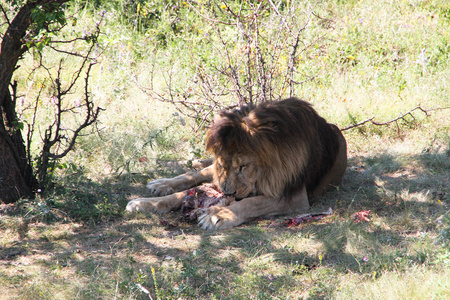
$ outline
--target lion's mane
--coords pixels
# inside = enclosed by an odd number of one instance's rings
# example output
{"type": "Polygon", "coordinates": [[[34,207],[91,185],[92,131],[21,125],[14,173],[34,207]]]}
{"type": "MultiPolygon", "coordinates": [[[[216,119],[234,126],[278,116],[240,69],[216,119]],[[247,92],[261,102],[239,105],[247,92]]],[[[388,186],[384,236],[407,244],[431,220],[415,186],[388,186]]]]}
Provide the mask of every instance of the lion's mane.
{"type": "Polygon", "coordinates": [[[235,157],[241,155],[253,155],[261,171],[261,175],[256,185],[259,194],[274,197],[283,197],[287,199],[305,185],[309,196],[313,195],[321,180],[330,170],[334,163],[339,149],[339,140],[336,126],[327,123],[307,102],[294,98],[290,98],[279,102],[267,102],[255,107],[250,105],[231,111],[222,111],[207,130],[206,143],[207,150],[213,153],[215,157],[235,157]]]}

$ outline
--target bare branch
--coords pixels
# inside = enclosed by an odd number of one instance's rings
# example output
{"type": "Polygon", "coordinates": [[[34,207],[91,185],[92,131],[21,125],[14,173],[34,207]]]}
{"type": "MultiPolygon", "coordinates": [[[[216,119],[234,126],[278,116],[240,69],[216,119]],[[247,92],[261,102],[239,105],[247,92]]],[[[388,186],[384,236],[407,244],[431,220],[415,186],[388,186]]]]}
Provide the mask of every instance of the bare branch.
{"type": "Polygon", "coordinates": [[[196,53],[195,44],[192,45],[190,64],[186,70],[192,74],[183,84],[178,81],[179,72],[165,71],[163,67],[160,72],[156,71],[160,56],[155,53],[156,63],[152,66],[149,87],[144,88],[139,82],[138,87],[153,99],[174,104],[179,112],[196,120],[195,124],[201,126],[211,119],[212,112],[229,107],[241,106],[247,103],[255,103],[278,100],[286,94],[292,95],[296,86],[315,78],[314,74],[302,74],[297,68],[298,56],[324,36],[306,39],[304,34],[314,18],[313,11],[316,6],[308,7],[306,12],[299,14],[294,9],[294,4],[289,2],[280,10],[281,2],[269,1],[242,1],[238,3],[216,2],[204,2],[188,1],[190,9],[210,24],[201,40],[207,42],[214,57],[221,58],[216,61],[194,57],[192,53],[196,53]],[[157,77],[163,83],[162,87],[153,85],[157,77]]]}
{"type": "Polygon", "coordinates": [[[450,106],[446,107],[442,107],[430,109],[427,110],[422,108],[421,106],[417,106],[409,111],[391,120],[384,122],[376,122],[374,117],[367,119],[356,124],[350,125],[346,127],[341,129],[341,131],[344,131],[359,127],[365,124],[370,123],[376,126],[386,126],[395,123],[398,125],[398,121],[402,120],[408,123],[412,123],[405,118],[408,116],[412,117],[415,121],[415,118],[413,114],[413,112],[418,111],[420,111],[425,114],[426,117],[429,117],[431,111],[450,109],[450,106]]]}
{"type": "MultiPolygon", "coordinates": [[[[90,73],[92,66],[96,64],[95,62],[90,63],[86,72],[85,85],[85,102],[86,114],[84,122],[78,126],[78,127],[73,133],[72,137],[68,139],[68,145],[64,151],[60,154],[50,153],[49,157],[53,159],[58,159],[62,158],[68,154],[73,148],[75,144],[77,138],[82,130],[96,122],[99,114],[102,109],[99,107],[95,108],[93,103],[90,99],[88,89],[88,84],[90,73]]],[[[58,134],[58,138],[60,139],[63,137],[58,134]]]]}
{"type": "Polygon", "coordinates": [[[29,162],[30,166],[31,164],[31,158],[32,160],[31,151],[31,146],[33,135],[35,131],[35,127],[36,123],[38,106],[42,92],[44,88],[44,85],[41,85],[38,94],[36,98],[35,104],[33,109],[32,118],[31,124],[28,124],[27,141],[27,148],[26,146],[27,152],[27,158],[29,162]]]}
{"type": "Polygon", "coordinates": [[[6,22],[8,25],[9,27],[11,24],[11,23],[3,6],[4,5],[0,5],[0,7],[6,21],[6,22]]]}

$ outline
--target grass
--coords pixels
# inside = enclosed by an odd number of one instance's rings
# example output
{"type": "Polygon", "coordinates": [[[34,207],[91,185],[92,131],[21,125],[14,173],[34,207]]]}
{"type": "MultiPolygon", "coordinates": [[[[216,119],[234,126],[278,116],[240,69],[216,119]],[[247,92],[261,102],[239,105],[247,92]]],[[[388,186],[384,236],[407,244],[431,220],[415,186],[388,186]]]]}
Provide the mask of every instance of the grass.
{"type": "MultiPolygon", "coordinates": [[[[327,193],[312,209],[319,211],[333,207],[333,216],[295,227],[284,227],[284,217],[257,220],[234,229],[216,232],[205,232],[195,225],[180,222],[178,212],[165,215],[123,214],[128,199],[146,196],[145,183],[149,180],[178,173],[170,162],[205,155],[203,145],[204,131],[193,132],[190,118],[181,120],[174,107],[148,98],[131,80],[136,73],[143,82],[148,82],[148,69],[156,60],[162,72],[175,68],[181,84],[192,75],[189,61],[198,53],[188,54],[189,43],[198,42],[199,56],[214,53],[201,39],[207,25],[184,6],[178,10],[178,17],[185,18],[175,28],[171,25],[175,12],[167,9],[158,21],[142,15],[135,25],[132,4],[125,1],[111,1],[82,9],[73,32],[83,32],[106,9],[107,18],[100,44],[105,50],[94,70],[91,87],[96,101],[104,109],[96,133],[81,137],[74,151],[53,171],[55,185],[45,194],[38,194],[35,200],[24,199],[15,205],[0,205],[0,272],[1,298],[13,299],[446,299],[450,297],[449,271],[450,263],[450,143],[448,110],[430,111],[430,117],[414,112],[415,122],[386,126],[367,125],[344,132],[349,148],[349,166],[340,189],[327,193]],[[370,222],[353,223],[352,214],[370,209],[370,222]]],[[[419,105],[426,109],[449,106],[447,80],[449,76],[448,31],[450,6],[442,1],[319,1],[317,15],[333,21],[327,26],[316,18],[307,34],[327,34],[301,55],[298,68],[317,77],[298,86],[298,96],[312,102],[321,115],[342,127],[372,117],[381,122],[392,119],[419,105]]],[[[33,100],[45,75],[36,71],[31,79],[26,73],[36,65],[32,56],[26,56],[16,75],[20,86],[26,86],[21,114],[25,122],[29,112],[26,108],[33,100]]],[[[146,3],[147,11],[157,11],[160,7],[146,3]]],[[[159,88],[163,89],[163,79],[157,77],[159,88]]],[[[46,118],[42,116],[40,127],[45,128],[46,118]]],[[[49,56],[44,59],[51,63],[56,57],[49,56]]],[[[69,70],[77,62],[67,61],[69,70]]]]}
{"type": "MultiPolygon", "coordinates": [[[[148,290],[154,299],[190,299],[194,298],[257,299],[292,298],[331,299],[444,299],[449,296],[450,287],[446,279],[449,271],[449,241],[448,188],[449,168],[440,165],[433,168],[432,164],[438,161],[449,163],[448,154],[422,154],[405,157],[383,154],[351,158],[348,171],[339,190],[328,193],[313,209],[320,210],[332,205],[334,213],[331,217],[296,227],[285,227],[283,218],[263,219],[226,231],[206,232],[192,224],[180,223],[178,212],[162,216],[141,214],[122,216],[121,210],[129,193],[146,194],[131,182],[121,181],[121,190],[109,184],[93,185],[85,194],[76,196],[76,201],[86,200],[91,206],[60,209],[68,214],[58,219],[48,216],[57,215],[56,204],[47,213],[38,203],[30,204],[34,211],[24,204],[14,207],[3,207],[1,222],[1,261],[3,266],[0,277],[8,298],[33,299],[97,298],[146,299],[148,290]],[[113,189],[119,199],[116,210],[92,204],[101,193],[102,189],[113,189]],[[354,223],[350,215],[361,210],[371,210],[370,222],[354,223]]],[[[114,203],[114,195],[106,195],[107,200],[114,203]]],[[[80,182],[80,187],[87,188],[89,184],[80,182]]]]}

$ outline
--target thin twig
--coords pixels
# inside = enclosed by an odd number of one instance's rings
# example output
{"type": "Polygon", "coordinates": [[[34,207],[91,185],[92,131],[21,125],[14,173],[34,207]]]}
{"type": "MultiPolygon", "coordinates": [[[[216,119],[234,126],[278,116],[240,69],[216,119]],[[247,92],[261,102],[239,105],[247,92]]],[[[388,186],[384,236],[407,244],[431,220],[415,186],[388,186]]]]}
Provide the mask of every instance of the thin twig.
{"type": "Polygon", "coordinates": [[[5,19],[9,27],[11,25],[10,21],[7,15],[7,13],[4,8],[3,5],[0,5],[0,7],[4,16],[5,19]]]}
{"type": "MultiPolygon", "coordinates": [[[[190,7],[200,16],[204,19],[209,21],[213,23],[215,23],[227,25],[237,25],[237,23],[234,23],[226,22],[208,17],[203,14],[198,10],[196,8],[193,1],[188,0],[188,3],[190,3],[190,7]]],[[[227,5],[226,3],[225,5],[227,5]]]]}

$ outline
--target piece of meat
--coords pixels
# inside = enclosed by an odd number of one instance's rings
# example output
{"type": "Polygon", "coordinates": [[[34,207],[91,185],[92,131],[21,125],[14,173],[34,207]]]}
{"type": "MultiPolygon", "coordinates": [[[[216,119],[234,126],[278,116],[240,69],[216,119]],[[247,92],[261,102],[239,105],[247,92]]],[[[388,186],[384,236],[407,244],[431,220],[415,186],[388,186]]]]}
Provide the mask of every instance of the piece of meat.
{"type": "Polygon", "coordinates": [[[295,226],[297,226],[303,223],[306,223],[316,221],[321,219],[332,214],[333,212],[331,208],[329,208],[328,211],[323,212],[311,213],[303,214],[296,217],[292,218],[289,219],[284,222],[284,226],[290,227],[295,226]]]}
{"type": "Polygon", "coordinates": [[[234,201],[234,197],[227,197],[221,192],[212,184],[203,184],[197,187],[187,190],[181,209],[182,216],[182,220],[187,221],[196,221],[198,216],[202,209],[205,209],[211,206],[228,206],[234,201]]]}
{"type": "Polygon", "coordinates": [[[361,221],[370,222],[370,219],[368,217],[370,213],[370,210],[366,210],[364,211],[360,211],[352,215],[352,220],[356,223],[363,222],[361,221]]]}

